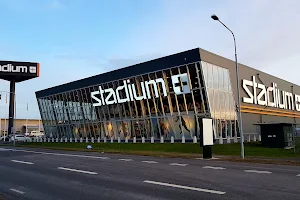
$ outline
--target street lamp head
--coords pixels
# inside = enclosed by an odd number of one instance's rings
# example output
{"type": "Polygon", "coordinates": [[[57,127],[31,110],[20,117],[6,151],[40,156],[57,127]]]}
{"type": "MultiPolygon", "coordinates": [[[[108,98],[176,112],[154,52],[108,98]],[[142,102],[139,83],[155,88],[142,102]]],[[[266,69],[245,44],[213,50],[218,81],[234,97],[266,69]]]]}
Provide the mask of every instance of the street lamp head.
{"type": "Polygon", "coordinates": [[[217,16],[214,14],[210,17],[214,20],[219,20],[218,16],[217,16]]]}

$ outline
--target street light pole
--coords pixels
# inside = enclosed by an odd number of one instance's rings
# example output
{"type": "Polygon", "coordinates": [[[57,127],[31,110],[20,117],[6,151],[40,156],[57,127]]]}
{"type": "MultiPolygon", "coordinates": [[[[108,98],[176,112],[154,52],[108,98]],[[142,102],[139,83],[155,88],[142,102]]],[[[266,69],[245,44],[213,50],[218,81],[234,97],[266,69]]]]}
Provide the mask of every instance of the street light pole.
{"type": "Polygon", "coordinates": [[[211,18],[216,21],[219,21],[226,29],[230,31],[233,37],[234,43],[235,56],[236,74],[236,84],[237,88],[238,102],[238,114],[239,128],[240,136],[241,152],[241,156],[244,160],[245,155],[244,150],[244,145],[243,140],[244,142],[243,131],[242,123],[241,110],[240,93],[239,75],[239,70],[237,58],[236,41],[234,33],[222,22],[219,19],[216,15],[212,15],[211,18]]]}

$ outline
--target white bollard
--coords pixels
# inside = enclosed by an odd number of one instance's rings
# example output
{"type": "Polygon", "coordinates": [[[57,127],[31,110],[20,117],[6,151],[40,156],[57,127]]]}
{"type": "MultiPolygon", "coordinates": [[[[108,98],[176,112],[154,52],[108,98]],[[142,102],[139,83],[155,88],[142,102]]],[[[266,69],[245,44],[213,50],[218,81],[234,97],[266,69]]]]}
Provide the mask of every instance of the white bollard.
{"type": "Polygon", "coordinates": [[[125,143],[128,143],[128,138],[126,137],[125,139],[125,143]]]}
{"type": "Polygon", "coordinates": [[[54,142],[54,138],[52,138],[52,144],[54,142]]]}
{"type": "Polygon", "coordinates": [[[142,137],[142,143],[145,143],[145,137],[142,137]]]}
{"type": "Polygon", "coordinates": [[[73,141],[72,137],[71,139],[70,137],[70,143],[74,142],[73,141]]]}
{"type": "Polygon", "coordinates": [[[174,136],[171,136],[171,142],[173,145],[174,141],[174,136]]]}
{"type": "Polygon", "coordinates": [[[237,143],[238,142],[237,137],[234,137],[234,143],[237,143]]]}
{"type": "Polygon", "coordinates": [[[94,143],[94,137],[92,137],[91,142],[94,143]]]}
{"type": "Polygon", "coordinates": [[[154,137],[151,137],[151,143],[154,143],[154,137]]]}
{"type": "Polygon", "coordinates": [[[50,138],[49,137],[47,142],[49,143],[50,142],[50,138]]]}
{"type": "Polygon", "coordinates": [[[261,141],[261,135],[258,136],[258,141],[261,141]]]}
{"type": "Polygon", "coordinates": [[[83,138],[80,138],[80,143],[84,142],[83,141],[83,138]]]}
{"type": "Polygon", "coordinates": [[[88,143],[88,137],[86,137],[86,143],[88,143]]]}
{"type": "Polygon", "coordinates": [[[248,137],[248,142],[251,142],[251,138],[249,134],[248,137]]]}
{"type": "Polygon", "coordinates": [[[231,143],[231,141],[230,137],[227,136],[227,140],[226,143],[229,144],[231,143]]]}
{"type": "Polygon", "coordinates": [[[77,143],[77,137],[75,137],[74,142],[77,143]]]}
{"type": "Polygon", "coordinates": [[[111,141],[112,144],[114,141],[112,137],[110,141],[111,141]]]}
{"type": "Polygon", "coordinates": [[[57,139],[56,137],[55,142],[58,143],[58,138],[57,139]]]}
{"type": "Polygon", "coordinates": [[[60,137],[60,143],[64,142],[63,141],[62,137],[61,139],[60,137]]]}
{"type": "Polygon", "coordinates": [[[65,138],[65,143],[69,142],[68,141],[68,138],[65,138]]]}
{"type": "Polygon", "coordinates": [[[219,139],[219,144],[223,144],[223,138],[221,136],[219,139]]]}
{"type": "Polygon", "coordinates": [[[118,143],[121,143],[121,139],[122,138],[118,137],[118,143]]]}
{"type": "Polygon", "coordinates": [[[194,136],[193,141],[193,143],[197,143],[197,138],[198,137],[194,136]]]}
{"type": "Polygon", "coordinates": [[[97,142],[100,143],[100,137],[98,137],[97,142]]]}
{"type": "Polygon", "coordinates": [[[104,138],[104,143],[108,142],[107,141],[107,138],[105,136],[104,138]]]}
{"type": "Polygon", "coordinates": [[[185,143],[185,136],[183,134],[182,139],[182,143],[185,143]]]}
{"type": "Polygon", "coordinates": [[[136,137],[133,138],[133,143],[136,143],[136,137]]]}
{"type": "Polygon", "coordinates": [[[255,134],[253,137],[253,141],[256,142],[257,141],[256,136],[255,134]]]}
{"type": "Polygon", "coordinates": [[[163,136],[161,136],[160,143],[164,143],[164,139],[163,136]]]}

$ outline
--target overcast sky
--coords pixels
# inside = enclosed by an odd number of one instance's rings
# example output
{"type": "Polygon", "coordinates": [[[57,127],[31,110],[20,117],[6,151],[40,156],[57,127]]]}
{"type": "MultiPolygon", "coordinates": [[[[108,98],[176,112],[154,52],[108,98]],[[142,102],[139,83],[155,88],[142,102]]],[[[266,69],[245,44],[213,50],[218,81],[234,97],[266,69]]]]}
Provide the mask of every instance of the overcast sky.
{"type": "MultiPolygon", "coordinates": [[[[17,84],[16,88],[17,104],[17,118],[40,118],[35,96],[35,91],[83,78],[148,60],[198,47],[205,49],[230,59],[234,59],[234,51],[232,37],[225,28],[211,19],[211,14],[217,14],[222,21],[233,30],[236,36],[239,62],[295,83],[300,85],[299,73],[300,43],[299,37],[300,33],[300,0],[253,0],[249,1],[227,0],[204,1],[200,0],[96,0],[0,0],[1,15],[0,26],[0,60],[36,61],[41,63],[41,77],[17,84]],[[29,103],[29,112],[25,111],[27,102],[29,103]]],[[[0,102],[0,118],[8,115],[8,104],[5,104],[5,94],[2,92],[2,102],[0,102]]],[[[9,91],[9,82],[0,80],[0,91],[9,91]]]]}

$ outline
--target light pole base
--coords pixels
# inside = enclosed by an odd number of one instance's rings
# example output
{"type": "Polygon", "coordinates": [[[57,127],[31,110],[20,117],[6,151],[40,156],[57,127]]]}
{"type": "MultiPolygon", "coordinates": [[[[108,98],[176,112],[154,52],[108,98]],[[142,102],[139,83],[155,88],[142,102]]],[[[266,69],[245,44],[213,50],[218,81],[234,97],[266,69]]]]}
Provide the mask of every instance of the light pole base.
{"type": "Polygon", "coordinates": [[[203,146],[203,159],[211,159],[212,157],[212,146],[203,146]]]}

